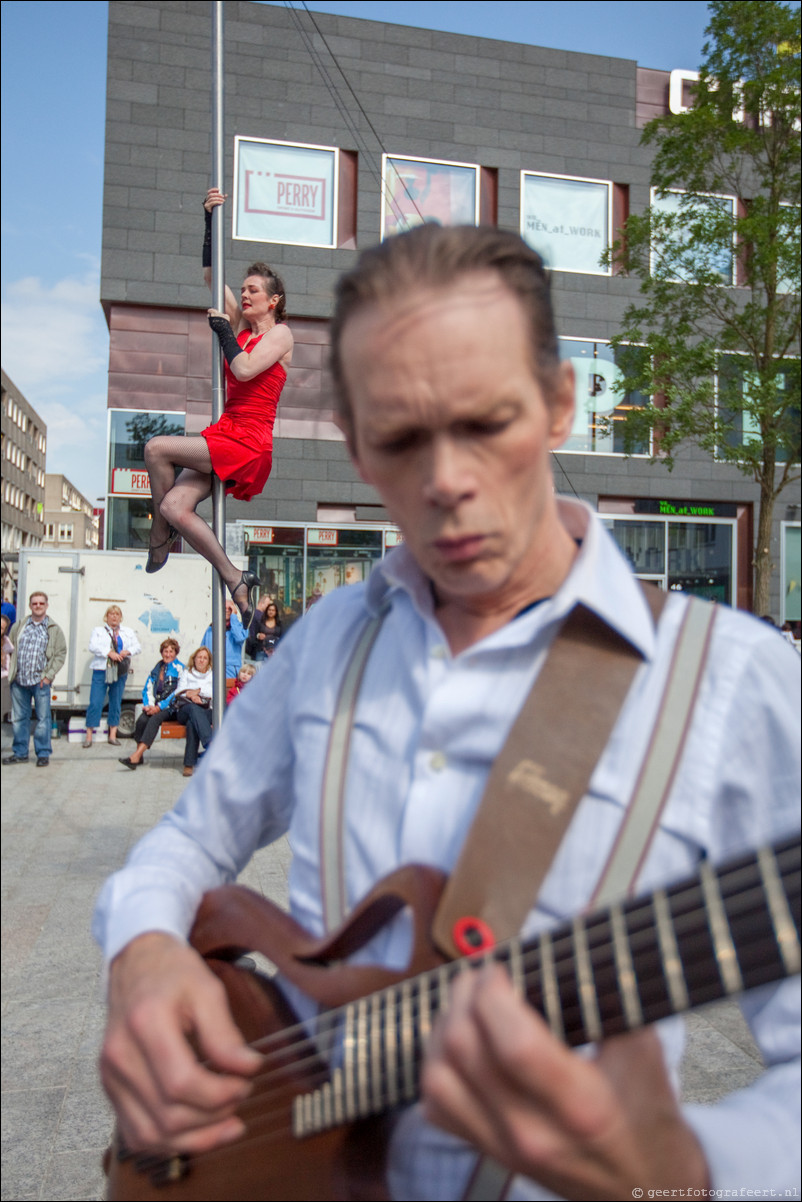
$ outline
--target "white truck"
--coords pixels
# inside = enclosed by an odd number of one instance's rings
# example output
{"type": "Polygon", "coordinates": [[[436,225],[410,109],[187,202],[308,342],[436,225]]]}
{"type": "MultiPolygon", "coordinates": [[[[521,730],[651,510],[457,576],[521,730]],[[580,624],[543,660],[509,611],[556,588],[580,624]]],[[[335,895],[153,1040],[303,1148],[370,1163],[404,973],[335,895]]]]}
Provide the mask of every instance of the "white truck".
{"type": "MultiPolygon", "coordinates": [[[[67,641],[67,661],[53,684],[51,708],[60,720],[85,711],[89,701],[92,657],[87,646],[92,629],[101,624],[108,605],[119,605],[123,613],[123,625],[134,629],[143,652],[134,657],[124,692],[120,731],[123,735],[133,733],[136,711],[147,675],[160,657],[159,646],[166,636],[175,637],[181,646],[180,657],[184,662],[200,642],[211,620],[212,569],[199,555],[175,554],[160,574],[145,574],[146,554],[125,551],[19,550],[18,615],[27,614],[29,594],[39,588],[49,596],[49,615],[61,626],[67,641]]],[[[233,557],[236,566],[247,566],[243,557],[233,557]]]]}

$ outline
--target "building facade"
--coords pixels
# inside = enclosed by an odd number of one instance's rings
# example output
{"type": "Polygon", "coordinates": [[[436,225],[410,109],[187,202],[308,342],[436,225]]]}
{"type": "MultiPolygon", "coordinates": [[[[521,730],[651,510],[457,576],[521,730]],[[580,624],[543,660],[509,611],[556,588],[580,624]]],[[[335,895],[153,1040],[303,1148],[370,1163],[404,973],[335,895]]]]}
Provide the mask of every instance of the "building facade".
{"type": "Polygon", "coordinates": [[[66,548],[97,550],[99,546],[99,522],[92,503],[62,474],[47,473],[45,477],[45,493],[43,547],[48,550],[61,550],[66,548]]]}
{"type": "Polygon", "coordinates": [[[46,424],[3,370],[1,377],[2,402],[0,410],[0,461],[2,465],[2,499],[0,508],[2,527],[2,599],[12,599],[16,586],[18,553],[20,548],[41,547],[44,532],[43,511],[45,496],[45,471],[47,436],[46,424]]]}
{"type": "MultiPolygon", "coordinates": [[[[638,284],[598,264],[622,219],[650,205],[650,150],[639,145],[642,125],[683,98],[684,72],[641,69],[635,62],[230,0],[225,7],[226,275],[235,288],[253,261],[266,260],[284,277],[296,352],[276,421],[273,472],[260,499],[226,506],[229,548],[247,553],[252,566],[286,603],[359,578],[397,537],[373,490],[357,478],[336,425],[326,358],[334,281],[356,260],[357,251],[421,220],[496,224],[520,232],[542,252],[550,266],[562,354],[573,361],[577,379],[577,418],[572,436],[554,461],[557,490],[581,496],[601,513],[640,576],[748,608],[758,490],[739,470],[690,447],[678,456],[672,473],[642,453],[624,457],[613,384],[620,369],[608,345],[638,284]]],[[[210,182],[210,7],[181,0],[112,0],[110,10],[102,281],[102,298],[110,330],[107,546],[144,547],[150,520],[143,445],[152,433],[198,433],[211,419],[211,339],[204,313],[210,302],[201,277],[202,197],[210,182]]],[[[772,537],[774,617],[799,620],[799,485],[781,496],[772,537]]],[[[789,366],[789,388],[798,378],[798,362],[789,366]]]]}

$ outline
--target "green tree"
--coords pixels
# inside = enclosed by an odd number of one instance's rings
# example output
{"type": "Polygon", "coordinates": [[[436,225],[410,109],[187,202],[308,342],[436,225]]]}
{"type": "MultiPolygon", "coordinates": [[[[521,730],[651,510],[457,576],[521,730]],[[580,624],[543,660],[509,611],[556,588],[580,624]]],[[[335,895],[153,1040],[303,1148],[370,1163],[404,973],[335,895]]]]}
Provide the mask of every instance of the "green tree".
{"type": "Polygon", "coordinates": [[[799,475],[800,215],[800,43],[798,6],[769,0],[721,0],[711,3],[703,63],[690,112],[657,118],[644,129],[643,142],[656,148],[652,171],[653,201],[646,213],[629,217],[609,257],[641,280],[639,301],[627,308],[622,329],[612,345],[643,344],[649,353],[631,357],[618,391],[651,393],[656,404],[627,412],[624,428],[625,449],[630,450],[653,434],[654,454],[672,468],[675,450],[689,440],[753,477],[761,488],[754,553],[754,610],[768,613],[771,571],[770,540],[774,504],[780,491],[799,475]]]}

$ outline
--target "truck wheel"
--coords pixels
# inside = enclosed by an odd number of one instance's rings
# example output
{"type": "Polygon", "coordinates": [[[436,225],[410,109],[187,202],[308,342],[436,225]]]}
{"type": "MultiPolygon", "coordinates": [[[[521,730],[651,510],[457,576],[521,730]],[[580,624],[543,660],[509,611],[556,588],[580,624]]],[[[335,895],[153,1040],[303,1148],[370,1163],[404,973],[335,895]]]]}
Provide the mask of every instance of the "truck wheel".
{"type": "Polygon", "coordinates": [[[118,729],[118,734],[123,737],[130,737],[133,735],[136,721],[136,712],[134,708],[126,707],[121,710],[121,714],[118,729]]]}

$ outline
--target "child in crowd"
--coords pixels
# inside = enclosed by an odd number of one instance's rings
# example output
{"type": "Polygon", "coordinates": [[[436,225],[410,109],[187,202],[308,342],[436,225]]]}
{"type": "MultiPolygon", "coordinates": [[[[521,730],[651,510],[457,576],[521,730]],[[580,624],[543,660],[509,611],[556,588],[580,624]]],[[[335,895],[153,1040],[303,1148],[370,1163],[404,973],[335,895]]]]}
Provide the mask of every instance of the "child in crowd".
{"type": "Polygon", "coordinates": [[[256,672],[256,670],[252,664],[243,664],[239,671],[235,680],[231,687],[228,689],[226,702],[227,706],[237,697],[247,683],[252,679],[256,672]]]}

